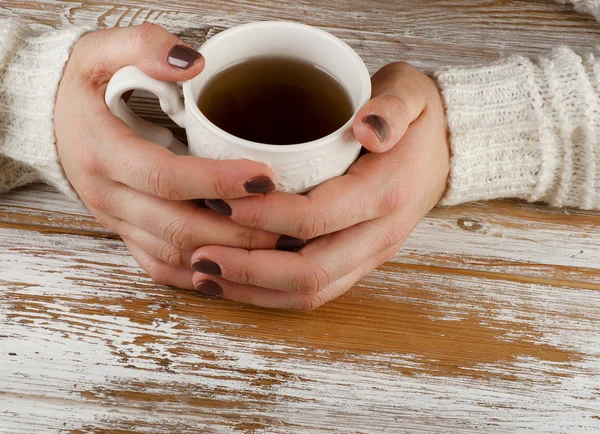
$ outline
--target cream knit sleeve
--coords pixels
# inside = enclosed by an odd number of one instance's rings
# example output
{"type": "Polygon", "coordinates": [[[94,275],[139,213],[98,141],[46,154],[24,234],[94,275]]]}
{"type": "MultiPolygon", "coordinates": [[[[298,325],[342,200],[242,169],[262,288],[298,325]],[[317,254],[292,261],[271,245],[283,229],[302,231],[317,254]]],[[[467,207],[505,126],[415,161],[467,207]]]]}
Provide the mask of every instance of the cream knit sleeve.
{"type": "MultiPolygon", "coordinates": [[[[435,74],[446,105],[451,145],[451,176],[448,190],[440,204],[451,205],[470,201],[503,198],[518,198],[530,201],[542,201],[558,207],[571,206],[587,209],[600,209],[600,59],[593,53],[580,55],[567,48],[557,48],[545,58],[533,59],[517,56],[486,66],[441,69],[435,74]]],[[[578,10],[588,12],[600,19],[600,0],[580,0],[572,2],[578,10]]]]}
{"type": "Polygon", "coordinates": [[[86,29],[52,30],[32,27],[11,19],[0,19],[0,193],[31,182],[42,181],[50,184],[72,197],[76,197],[62,171],[55,146],[53,119],[54,104],[58,85],[72,46],[86,29]]]}

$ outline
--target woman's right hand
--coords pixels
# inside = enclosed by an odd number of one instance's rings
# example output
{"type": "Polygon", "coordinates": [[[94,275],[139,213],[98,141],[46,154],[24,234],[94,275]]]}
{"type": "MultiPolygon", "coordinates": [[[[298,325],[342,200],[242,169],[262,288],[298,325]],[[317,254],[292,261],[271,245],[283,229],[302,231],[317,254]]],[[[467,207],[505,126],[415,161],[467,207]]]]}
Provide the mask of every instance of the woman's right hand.
{"type": "Polygon", "coordinates": [[[102,225],[120,235],[137,261],[157,283],[192,289],[191,253],[203,245],[219,245],[252,249],[272,249],[278,246],[285,249],[290,240],[264,231],[242,227],[229,218],[197,205],[199,199],[230,199],[274,191],[275,175],[267,166],[249,161],[214,161],[188,156],[178,156],[156,144],[142,140],[122,121],[110,113],[104,102],[105,89],[112,75],[124,66],[134,65],[153,78],[173,82],[187,81],[202,72],[204,61],[200,55],[159,26],[146,24],[140,26],[97,31],[83,36],[74,47],[58,90],[54,120],[59,157],[67,177],[81,199],[102,225]]]}

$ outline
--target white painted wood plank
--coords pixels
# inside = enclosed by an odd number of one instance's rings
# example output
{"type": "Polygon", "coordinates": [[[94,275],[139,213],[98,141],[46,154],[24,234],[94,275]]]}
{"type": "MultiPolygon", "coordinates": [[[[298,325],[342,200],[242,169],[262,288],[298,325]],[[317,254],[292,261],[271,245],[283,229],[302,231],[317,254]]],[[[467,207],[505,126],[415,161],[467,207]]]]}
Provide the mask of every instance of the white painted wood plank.
{"type": "Polygon", "coordinates": [[[0,392],[0,426],[16,432],[34,432],[39,429],[135,429],[140,432],[192,432],[204,429],[214,432],[227,432],[253,424],[256,432],[370,432],[517,431],[550,432],[582,432],[600,429],[598,398],[600,391],[600,292],[453,275],[383,268],[369,276],[350,294],[314,314],[274,312],[199,299],[186,292],[154,287],[141,273],[118,240],[70,236],[0,229],[5,248],[0,254],[0,392]]]}
{"type": "Polygon", "coordinates": [[[175,33],[183,32],[185,37],[199,45],[203,39],[231,26],[258,20],[283,19],[298,21],[324,28],[341,37],[358,51],[372,71],[393,60],[407,60],[426,68],[447,64],[461,64],[486,61],[517,52],[530,55],[543,53],[555,46],[564,44],[588,51],[598,44],[600,27],[591,17],[572,12],[572,6],[557,5],[549,1],[475,1],[439,0],[424,2],[417,0],[382,0],[334,2],[323,1],[313,2],[221,0],[207,1],[185,0],[168,1],[146,0],[142,3],[133,0],[76,2],[49,0],[22,2],[5,0],[0,15],[18,16],[58,25],[95,25],[101,27],[126,26],[148,21],[162,25],[175,33]]]}

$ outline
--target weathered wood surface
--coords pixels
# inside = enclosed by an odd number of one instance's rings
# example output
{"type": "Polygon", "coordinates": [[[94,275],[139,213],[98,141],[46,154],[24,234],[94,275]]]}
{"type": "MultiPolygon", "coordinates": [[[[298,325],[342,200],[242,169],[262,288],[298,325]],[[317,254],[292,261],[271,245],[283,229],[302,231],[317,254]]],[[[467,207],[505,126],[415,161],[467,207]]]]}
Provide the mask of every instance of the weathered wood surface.
{"type": "MultiPolygon", "coordinates": [[[[70,203],[47,187],[36,186],[0,196],[0,432],[7,432],[366,432],[600,432],[600,214],[509,202],[474,204],[432,211],[394,259],[361,281],[350,293],[312,314],[270,311],[219,301],[207,301],[187,292],[155,286],[130,257],[120,239],[99,226],[80,205],[70,203]]],[[[371,71],[394,59],[408,60],[422,67],[486,61],[513,53],[538,54],[559,43],[587,51],[600,41],[600,26],[590,18],[546,1],[301,1],[151,0],[143,1],[5,1],[0,2],[0,16],[17,16],[56,26],[89,24],[101,26],[130,25],[148,20],[161,24],[195,44],[225,28],[257,19],[291,19],[322,27],[345,39],[365,58],[371,71]]],[[[149,119],[166,122],[151,99],[140,95],[131,103],[149,119]]]]}
{"type": "Polygon", "coordinates": [[[352,293],[312,314],[268,311],[200,299],[187,292],[155,287],[137,268],[118,239],[42,233],[2,228],[0,232],[5,249],[0,255],[3,282],[1,375],[2,405],[0,420],[8,432],[35,432],[50,427],[87,431],[118,430],[165,432],[238,429],[249,432],[297,432],[301,430],[337,430],[343,432],[426,432],[451,428],[473,432],[527,428],[540,432],[600,429],[599,387],[600,363],[600,291],[551,285],[504,281],[501,277],[467,275],[429,268],[414,270],[390,263],[363,280],[352,293]]]}

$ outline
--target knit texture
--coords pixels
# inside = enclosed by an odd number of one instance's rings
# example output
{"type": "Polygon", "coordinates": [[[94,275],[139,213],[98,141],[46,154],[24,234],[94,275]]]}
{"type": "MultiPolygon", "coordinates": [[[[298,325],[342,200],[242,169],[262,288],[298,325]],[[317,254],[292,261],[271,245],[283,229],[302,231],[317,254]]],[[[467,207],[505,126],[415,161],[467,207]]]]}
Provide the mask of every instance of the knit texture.
{"type": "Polygon", "coordinates": [[[33,182],[42,181],[52,185],[71,197],[76,197],[59,164],[54,135],[53,113],[58,86],[72,46],[86,29],[82,28],[66,30],[38,30],[11,19],[2,19],[0,23],[0,192],[33,182]]]}
{"type": "MultiPolygon", "coordinates": [[[[451,174],[449,187],[440,205],[453,205],[470,201],[504,198],[521,198],[532,202],[542,201],[558,207],[569,206],[587,209],[600,209],[600,60],[592,53],[583,56],[563,47],[554,50],[549,56],[532,60],[522,57],[513,57],[487,66],[449,68],[440,69],[436,75],[446,106],[451,145],[451,174]]],[[[576,9],[591,13],[600,19],[600,0],[581,0],[573,2],[576,9]]]]}
{"type": "MultiPolygon", "coordinates": [[[[448,190],[440,204],[451,205],[468,201],[503,198],[520,198],[532,201],[544,201],[556,206],[574,206],[600,209],[600,61],[592,54],[581,56],[566,48],[558,48],[548,57],[532,60],[522,57],[513,57],[487,66],[439,69],[436,75],[446,105],[451,141],[451,176],[448,190]]],[[[36,181],[45,181],[72,197],[76,197],[60,166],[55,146],[53,119],[54,104],[58,85],[72,45],[88,29],[54,30],[35,30],[14,20],[0,20],[0,192],[36,181]]],[[[577,11],[590,13],[600,21],[600,0],[554,0],[560,3],[571,3],[577,11]]]]}

